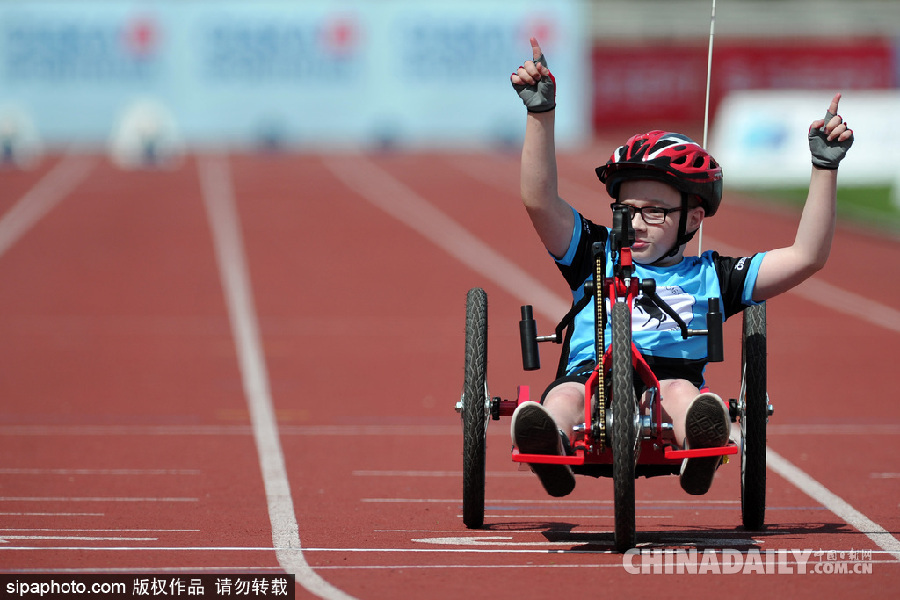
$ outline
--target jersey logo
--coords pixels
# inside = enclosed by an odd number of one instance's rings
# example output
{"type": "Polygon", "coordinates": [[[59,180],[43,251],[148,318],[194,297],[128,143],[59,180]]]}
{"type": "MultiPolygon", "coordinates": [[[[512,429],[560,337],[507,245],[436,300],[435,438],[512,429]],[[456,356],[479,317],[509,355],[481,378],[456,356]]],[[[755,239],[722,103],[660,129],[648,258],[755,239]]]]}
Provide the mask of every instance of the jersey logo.
{"type": "MultiPolygon", "coordinates": [[[[678,329],[678,324],[648,297],[641,293],[634,301],[634,310],[632,314],[632,328],[637,331],[678,329]]],[[[675,312],[686,324],[690,325],[693,317],[693,306],[696,300],[689,294],[685,293],[681,286],[662,286],[656,289],[658,296],[672,308],[675,312]]]]}

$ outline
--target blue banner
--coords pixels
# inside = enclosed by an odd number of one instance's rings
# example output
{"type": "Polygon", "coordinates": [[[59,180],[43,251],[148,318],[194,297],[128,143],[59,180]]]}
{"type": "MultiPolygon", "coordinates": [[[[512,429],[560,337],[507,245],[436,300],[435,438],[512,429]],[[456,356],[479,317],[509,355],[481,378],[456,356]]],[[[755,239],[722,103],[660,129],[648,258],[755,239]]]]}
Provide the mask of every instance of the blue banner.
{"type": "Polygon", "coordinates": [[[0,3],[0,114],[5,106],[27,113],[47,145],[104,144],[130,106],[150,101],[164,108],[188,145],[253,145],[265,140],[300,149],[385,144],[437,147],[490,143],[521,137],[525,113],[507,78],[530,54],[529,36],[540,38],[559,84],[557,135],[562,145],[584,141],[590,133],[588,102],[589,53],[585,28],[587,10],[581,0],[506,2],[502,0],[418,2],[408,0],[350,1],[179,2],[158,0],[109,3],[101,1],[0,3]]]}

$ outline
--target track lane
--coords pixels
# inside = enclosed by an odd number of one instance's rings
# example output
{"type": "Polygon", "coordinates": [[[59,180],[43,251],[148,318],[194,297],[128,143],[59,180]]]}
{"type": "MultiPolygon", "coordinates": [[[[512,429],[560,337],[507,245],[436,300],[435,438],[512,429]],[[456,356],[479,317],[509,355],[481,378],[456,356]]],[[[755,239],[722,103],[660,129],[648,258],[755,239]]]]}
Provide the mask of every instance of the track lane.
{"type": "Polygon", "coordinates": [[[20,199],[34,187],[35,183],[39,181],[62,160],[62,156],[48,156],[37,162],[32,169],[23,169],[3,168],[0,172],[0,180],[4,184],[0,193],[0,214],[6,213],[11,206],[20,199]]]}
{"type": "MultiPolygon", "coordinates": [[[[625,578],[620,557],[605,553],[611,539],[601,517],[611,496],[611,482],[581,479],[572,501],[552,510],[535,479],[509,463],[507,419],[489,429],[488,531],[471,532],[462,527],[458,506],[461,436],[453,406],[461,378],[463,299],[468,286],[486,285],[491,301],[491,391],[508,397],[520,381],[540,388],[555,363],[551,352],[545,354],[543,372],[524,376],[518,366],[518,298],[494,286],[358,196],[325,170],[320,156],[234,157],[230,160],[273,395],[306,558],[328,582],[359,598],[393,597],[401,586],[413,596],[500,591],[520,595],[562,580],[565,593],[579,593],[568,572],[601,578],[610,594],[669,580],[625,578]],[[488,545],[448,545],[414,540],[470,537],[488,545]],[[404,474],[421,472],[450,473],[443,478],[404,474]]],[[[220,446],[218,438],[165,438],[173,456],[196,455],[187,468],[215,472],[194,488],[209,493],[224,528],[243,523],[241,531],[166,534],[196,549],[164,558],[153,552],[76,551],[91,564],[159,565],[275,565],[261,491],[238,499],[231,493],[236,473],[259,473],[243,454],[250,446],[247,415],[214,269],[207,224],[192,217],[181,221],[178,236],[202,237],[203,247],[162,260],[171,274],[186,257],[201,262],[191,286],[151,273],[151,282],[169,281],[168,295],[151,295],[154,318],[110,317],[105,306],[88,323],[53,316],[54,304],[32,289],[29,296],[38,304],[30,320],[6,324],[23,338],[41,326],[46,332],[106,330],[105,343],[129,329],[152,351],[207,340],[188,355],[196,366],[216,358],[207,378],[176,376],[171,380],[206,395],[213,379],[220,402],[213,420],[206,411],[175,417],[191,402],[167,403],[138,417],[164,427],[233,427],[220,446]],[[227,542],[227,537],[247,544],[248,551],[202,550],[208,540],[227,542]],[[201,320],[178,307],[191,287],[189,307],[203,307],[201,320]]],[[[665,502],[684,499],[674,478],[638,482],[639,531],[664,539],[669,547],[687,539],[718,547],[865,548],[866,539],[770,471],[770,529],[754,536],[738,530],[736,467],[731,464],[703,502],[673,507],[665,502]]],[[[516,157],[487,155],[405,156],[373,157],[375,163],[562,295],[560,278],[528,228],[520,229],[516,157]],[[509,193],[468,173],[476,167],[494,171],[509,193]]],[[[789,296],[772,303],[776,356],[772,386],[779,391],[773,428],[810,425],[803,399],[823,398],[816,425],[838,427],[847,421],[843,403],[830,399],[837,378],[819,377],[821,356],[835,364],[845,356],[832,352],[834,336],[877,343],[893,339],[825,309],[812,311],[802,299],[789,296]],[[823,320],[831,326],[805,348],[794,347],[823,320]]],[[[889,530],[890,498],[896,479],[871,479],[889,491],[880,499],[858,491],[860,475],[847,484],[838,463],[851,470],[863,460],[872,473],[897,472],[889,456],[874,456],[878,443],[827,447],[802,467],[889,530]]],[[[800,596],[853,590],[873,593],[896,572],[895,563],[880,562],[871,576],[778,578],[778,586],[800,596]]],[[[770,445],[793,460],[809,451],[808,435],[787,431],[770,435],[770,445]]],[[[878,403],[860,403],[854,426],[865,428],[899,422],[878,403]]],[[[118,196],[133,186],[159,187],[159,178],[105,178],[98,195],[118,196]]],[[[729,326],[729,363],[710,375],[721,388],[734,388],[734,327],[729,326]]],[[[687,585],[702,586],[704,595],[733,589],[734,579],[681,577],[687,585]]],[[[80,425],[95,426],[102,417],[121,424],[124,415],[99,404],[80,425]]],[[[156,220],[146,205],[135,215],[120,215],[168,232],[173,225],[156,220]]],[[[120,280],[100,286],[106,291],[138,285],[139,275],[113,268],[120,280]]],[[[148,436],[143,468],[158,469],[158,438],[148,436]]],[[[181,366],[152,357],[147,370],[169,377],[181,366]]],[[[71,469],[97,462],[96,448],[71,455],[71,469]]],[[[18,478],[23,497],[60,483],[22,483],[24,475],[2,474],[18,478]]],[[[850,366],[873,394],[865,360],[851,359],[850,366]]],[[[71,235],[71,222],[40,239],[48,246],[71,235]]],[[[763,594],[769,579],[744,576],[740,585],[763,594]]],[[[78,277],[55,272],[51,282],[77,290],[78,277]]],[[[123,291],[122,307],[143,307],[141,294],[123,291]]],[[[108,456],[105,464],[112,469],[131,468],[128,456],[108,456]]],[[[118,529],[134,528],[134,513],[117,511],[118,529]]],[[[133,253],[122,263],[141,264],[147,273],[157,266],[133,253]]],[[[111,397],[97,369],[90,390],[111,397]]],[[[95,476],[75,475],[88,488],[108,485],[95,476]]],[[[9,292],[5,299],[23,313],[29,303],[9,292]]],[[[43,351],[34,351],[19,362],[26,373],[43,351]]],[[[196,194],[196,180],[187,193],[173,183],[170,195],[196,194]]],[[[127,365],[142,360],[136,352],[122,357],[127,365]]],[[[46,466],[40,454],[26,468],[46,466]]],[[[38,435],[19,436],[37,448],[38,435]]],[[[0,259],[0,271],[19,267],[0,259]]],[[[44,231],[45,220],[23,242],[44,231]]],[[[159,516],[161,530],[169,515],[164,510],[159,516]]],[[[51,565],[71,558],[60,552],[51,565]]],[[[48,273],[58,266],[45,256],[48,273]]]]}
{"type": "Polygon", "coordinates": [[[11,470],[3,473],[2,535],[12,530],[57,531],[58,535],[22,535],[1,546],[3,569],[49,571],[69,569],[151,569],[269,568],[275,564],[255,453],[247,423],[235,358],[193,162],[175,171],[120,172],[99,156],[93,172],[40,219],[0,261],[0,292],[4,405],[2,465],[11,470]],[[143,535],[80,535],[76,530],[142,531],[143,535]]]}
{"type": "MultiPolygon", "coordinates": [[[[327,507],[319,504],[322,511],[338,508],[335,519],[326,519],[311,525],[310,545],[311,561],[321,560],[320,566],[336,571],[332,582],[350,593],[376,597],[380,588],[372,568],[372,555],[382,548],[384,556],[392,555],[387,549],[403,550],[403,537],[398,538],[389,534],[387,529],[393,530],[393,524],[418,520],[415,515],[436,518],[446,517],[453,510],[438,502],[411,502],[414,515],[410,515],[410,507],[404,507],[402,502],[363,502],[362,505],[377,504],[378,508],[371,512],[354,505],[353,492],[347,488],[352,484],[344,480],[354,471],[346,464],[351,462],[356,470],[384,471],[391,472],[398,470],[425,471],[445,466],[448,471],[457,468],[458,452],[449,458],[440,453],[432,460],[433,451],[417,445],[420,440],[411,435],[406,436],[394,435],[380,440],[373,436],[363,436],[357,444],[349,443],[350,448],[341,447],[330,450],[330,454],[342,456],[343,460],[336,457],[328,460],[329,464],[315,466],[307,464],[303,467],[314,474],[313,481],[324,482],[333,468],[337,466],[338,473],[334,480],[334,491],[329,494],[326,484],[317,486],[321,493],[328,496],[327,507]],[[341,556],[340,548],[351,548],[351,546],[315,545],[316,541],[333,536],[336,528],[350,532],[360,529],[367,531],[365,523],[373,517],[386,528],[372,537],[366,536],[366,543],[353,545],[368,548],[368,552],[346,552],[345,563],[357,557],[358,563],[347,564],[344,569],[335,564],[335,556],[341,556]],[[365,583],[359,582],[353,574],[352,564],[365,573],[365,583]],[[416,511],[415,506],[426,506],[422,511],[416,511]],[[342,576],[351,583],[343,584],[342,576]],[[314,548],[323,548],[320,553],[314,548]],[[397,463],[401,459],[402,469],[397,463]],[[340,525],[335,525],[333,521],[339,521],[340,525]]],[[[373,159],[378,166],[407,185],[419,194],[438,204],[441,210],[469,226],[466,215],[480,214],[477,224],[474,220],[471,229],[478,230],[481,239],[502,240],[503,252],[509,256],[529,255],[532,251],[525,244],[533,244],[535,240],[526,240],[524,236],[511,232],[507,226],[510,194],[505,197],[493,189],[485,189],[483,183],[473,182],[472,178],[460,178],[459,169],[448,168],[443,164],[426,171],[427,161],[418,157],[388,156],[373,159]]],[[[803,543],[813,545],[818,541],[823,548],[835,541],[867,547],[865,538],[790,486],[778,481],[777,476],[770,473],[772,506],[770,513],[780,516],[780,524],[765,535],[765,547],[782,547],[783,543],[796,544],[796,536],[801,536],[803,543]]],[[[421,263],[434,264],[445,275],[453,271],[443,269],[444,261],[432,262],[433,249],[424,244],[421,234],[407,232],[403,241],[397,237],[405,235],[394,219],[384,221],[357,197],[352,211],[346,213],[343,223],[356,232],[361,229],[357,218],[347,215],[360,215],[369,226],[364,235],[370,247],[375,249],[380,244],[393,248],[398,247],[406,248],[422,258],[421,263]]],[[[400,405],[390,400],[394,394],[375,391],[370,383],[387,381],[390,389],[395,378],[385,372],[377,379],[370,379],[370,372],[364,364],[359,371],[361,385],[372,391],[372,397],[387,399],[387,415],[373,415],[370,405],[364,405],[363,415],[352,410],[359,396],[358,392],[351,392],[346,406],[350,411],[347,418],[353,423],[364,421],[384,423],[393,421],[401,429],[404,421],[410,428],[422,423],[421,407],[415,404],[408,405],[417,417],[396,414],[400,405]]],[[[509,425],[502,422],[492,430],[489,454],[489,470],[502,470],[512,468],[508,461],[508,434],[502,429],[509,425]]],[[[718,536],[727,541],[732,540],[739,517],[736,510],[726,519],[706,519],[697,525],[673,524],[670,529],[678,535],[690,531],[704,531],[719,524],[718,536]]],[[[502,364],[495,368],[497,352],[513,357],[512,362],[518,362],[515,336],[504,333],[497,334],[495,325],[491,330],[491,382],[501,378],[492,375],[507,368],[502,364]]],[[[364,274],[371,268],[384,266],[386,272],[385,279],[390,280],[394,270],[391,265],[385,265],[379,261],[395,259],[397,255],[374,250],[366,255],[357,255],[361,262],[356,264],[364,274]]],[[[504,292],[490,290],[491,316],[499,312],[517,316],[518,299],[508,297],[504,292]]],[[[510,497],[543,497],[533,480],[527,477],[504,479],[503,486],[515,484],[510,497]]],[[[407,481],[401,476],[392,476],[384,485],[395,493],[384,498],[402,499],[408,497],[403,492],[419,488],[421,481],[407,481]]],[[[446,299],[432,295],[429,287],[406,284],[404,290],[414,288],[422,300],[438,314],[442,307],[448,306],[446,299]]],[[[389,561],[386,565],[428,564],[432,559],[438,552],[418,552],[409,548],[410,556],[404,555],[406,562],[389,561]]],[[[656,490],[664,498],[678,493],[676,480],[672,479],[666,482],[646,481],[647,489],[656,490]]],[[[710,500],[734,501],[739,495],[736,479],[732,473],[732,485],[730,490],[718,483],[716,495],[711,495],[710,500]]],[[[511,171],[509,158],[479,157],[491,167],[496,161],[498,176],[505,177],[511,171]]],[[[602,491],[608,481],[585,484],[586,492],[592,499],[610,497],[602,491]]],[[[505,585],[507,589],[526,589],[536,582],[526,576],[524,580],[495,582],[490,585],[505,585]]],[[[539,266],[534,267],[539,279],[546,280],[546,285],[554,285],[556,275],[551,265],[549,269],[539,266]]],[[[380,313],[369,301],[365,308],[382,317],[396,318],[389,300],[385,299],[384,307],[380,313]]],[[[805,589],[828,590],[835,582],[820,581],[809,588],[809,582],[804,580],[805,589]]],[[[719,376],[725,387],[735,387],[736,374],[730,373],[719,376]]],[[[410,500],[422,500],[447,498],[447,494],[414,495],[410,500]]],[[[394,364],[403,363],[407,355],[401,347],[394,356],[394,364]]],[[[414,387],[422,380],[429,381],[424,375],[419,377],[412,376],[404,383],[414,387]]],[[[309,239],[313,230],[305,230],[306,240],[312,247],[329,246],[309,239]]],[[[411,269],[405,277],[412,282],[416,282],[421,270],[411,269]]],[[[378,353],[378,345],[370,339],[360,346],[378,353]]],[[[340,392],[343,382],[334,382],[332,397],[343,397],[340,392]]],[[[334,263],[337,271],[344,272],[348,268],[343,259],[334,263]]],[[[810,314],[807,306],[803,305],[788,317],[800,314],[810,314]]],[[[440,353],[447,363],[452,363],[454,351],[440,353]]],[[[402,304],[405,294],[389,294],[390,298],[402,304]]],[[[554,520],[551,514],[537,524],[538,528],[554,520]]],[[[413,370],[425,368],[420,361],[412,361],[413,370]]],[[[454,555],[454,560],[471,560],[463,554],[454,555]]],[[[519,373],[509,381],[517,382],[523,379],[519,373]]],[[[376,487],[368,478],[364,485],[368,488],[376,487]]],[[[442,482],[442,489],[459,483],[442,482]]],[[[805,363],[794,358],[795,369],[805,363]]],[[[323,414],[330,414],[330,407],[322,407],[323,414]]],[[[459,305],[448,309],[460,314],[459,305]]],[[[440,346],[444,337],[438,337],[435,346],[440,346]]],[[[462,536],[474,534],[461,528],[462,536]]],[[[464,281],[459,287],[463,290],[469,286],[464,281]]],[[[453,157],[453,161],[465,160],[465,157],[453,157]]],[[[451,389],[455,389],[459,382],[451,382],[451,389]]],[[[535,522],[529,517],[529,526],[535,527],[535,522]]],[[[510,329],[514,328],[514,319],[506,318],[512,325],[510,329]]],[[[461,331],[456,339],[461,346],[461,331]]],[[[458,438],[449,442],[458,446],[458,438]]],[[[492,392],[508,394],[510,390],[492,392]]],[[[508,527],[502,523],[494,523],[499,527],[508,527]]],[[[440,530],[447,531],[446,522],[440,530]]],[[[400,262],[405,264],[404,257],[399,257],[400,262]]],[[[381,363],[380,357],[376,356],[375,361],[381,363]]],[[[334,204],[335,200],[331,198],[328,203],[334,204]]],[[[645,488],[643,480],[639,489],[645,488]]],[[[707,517],[705,509],[700,514],[707,517]]],[[[367,281],[367,275],[363,275],[363,281],[367,281]]],[[[427,370],[429,376],[435,371],[427,370]]],[[[293,452],[286,449],[287,456],[293,452]]],[[[438,383],[443,374],[438,374],[438,383]]],[[[495,482],[489,479],[489,486],[495,482]]],[[[729,356],[737,356],[733,351],[729,356]]],[[[285,445],[293,445],[289,440],[285,445]]],[[[402,285],[394,281],[395,286],[402,285]]],[[[721,511],[712,514],[721,515],[721,511]]]]}

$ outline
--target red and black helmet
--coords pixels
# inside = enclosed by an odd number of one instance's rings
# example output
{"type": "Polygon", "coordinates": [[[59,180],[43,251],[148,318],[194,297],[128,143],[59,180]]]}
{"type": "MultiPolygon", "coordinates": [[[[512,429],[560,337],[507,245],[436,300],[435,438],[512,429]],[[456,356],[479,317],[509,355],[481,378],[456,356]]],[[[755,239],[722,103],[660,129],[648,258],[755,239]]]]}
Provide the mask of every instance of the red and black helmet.
{"type": "Polygon", "coordinates": [[[627,179],[654,179],[668,184],[685,193],[697,196],[700,200],[707,216],[713,216],[721,203],[723,174],[721,168],[712,156],[693,140],[681,134],[657,130],[633,136],[622,146],[616,149],[606,164],[596,169],[597,176],[606,186],[611,197],[617,198],[621,182],[627,179]]]}

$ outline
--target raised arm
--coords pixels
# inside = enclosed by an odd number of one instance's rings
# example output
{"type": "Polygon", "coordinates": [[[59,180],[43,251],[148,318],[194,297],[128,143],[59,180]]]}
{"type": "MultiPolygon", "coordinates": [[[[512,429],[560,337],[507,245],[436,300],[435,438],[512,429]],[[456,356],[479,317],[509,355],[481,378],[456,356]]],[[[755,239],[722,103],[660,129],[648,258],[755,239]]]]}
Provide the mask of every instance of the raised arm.
{"type": "Polygon", "coordinates": [[[793,244],[789,247],[772,250],[767,253],[761,265],[753,296],[754,301],[764,301],[797,286],[825,265],[830,252],[836,218],[836,196],[838,164],[852,143],[854,136],[837,112],[841,94],[836,94],[832,100],[825,118],[814,121],[810,128],[810,146],[813,157],[813,164],[808,195],[793,244]]]}
{"type": "Polygon", "coordinates": [[[523,202],[535,229],[548,251],[559,259],[564,255],[569,245],[574,224],[574,217],[570,206],[559,197],[557,168],[555,150],[555,80],[547,66],[546,60],[536,39],[531,37],[533,60],[527,62],[511,75],[511,82],[528,109],[526,128],[521,160],[520,191],[523,202]]]}

